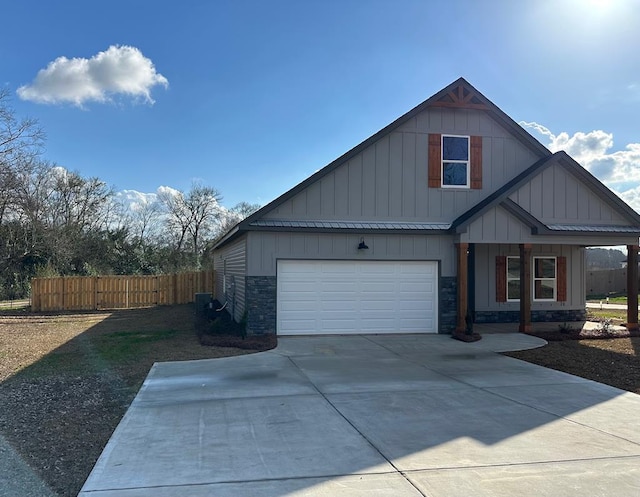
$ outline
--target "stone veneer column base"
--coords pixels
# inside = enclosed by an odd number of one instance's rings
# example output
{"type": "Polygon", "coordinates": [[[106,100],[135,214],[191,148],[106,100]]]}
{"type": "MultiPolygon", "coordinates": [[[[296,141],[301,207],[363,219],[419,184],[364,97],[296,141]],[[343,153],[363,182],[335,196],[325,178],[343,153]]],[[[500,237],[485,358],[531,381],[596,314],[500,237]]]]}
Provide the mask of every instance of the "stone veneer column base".
{"type": "Polygon", "coordinates": [[[438,333],[443,334],[453,333],[456,329],[457,317],[457,277],[440,277],[439,300],[439,326],[438,333]]]}
{"type": "Polygon", "coordinates": [[[245,298],[247,313],[247,335],[253,335],[276,334],[276,311],[277,307],[276,276],[246,276],[245,294],[245,298]]]}
{"type": "MultiPolygon", "coordinates": [[[[586,309],[580,309],[576,310],[531,310],[532,322],[565,322],[582,321],[586,320],[586,309]]],[[[519,323],[519,311],[476,311],[474,322],[477,323],[519,323]]]]}

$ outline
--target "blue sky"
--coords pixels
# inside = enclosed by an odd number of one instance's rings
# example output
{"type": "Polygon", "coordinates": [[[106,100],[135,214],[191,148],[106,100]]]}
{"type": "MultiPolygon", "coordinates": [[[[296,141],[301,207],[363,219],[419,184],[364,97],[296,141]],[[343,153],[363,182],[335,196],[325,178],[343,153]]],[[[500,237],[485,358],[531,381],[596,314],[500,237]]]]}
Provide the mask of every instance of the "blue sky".
{"type": "Polygon", "coordinates": [[[108,2],[24,0],[3,5],[3,28],[0,32],[0,83],[14,94],[12,105],[19,115],[36,118],[47,133],[45,159],[86,176],[97,176],[116,189],[151,194],[163,186],[187,191],[194,180],[218,188],[228,208],[243,200],[264,205],[462,75],[516,121],[530,123],[526,128],[552,149],[564,148],[636,209],[640,209],[640,71],[640,0],[328,0],[210,1],[116,0],[108,2]]]}

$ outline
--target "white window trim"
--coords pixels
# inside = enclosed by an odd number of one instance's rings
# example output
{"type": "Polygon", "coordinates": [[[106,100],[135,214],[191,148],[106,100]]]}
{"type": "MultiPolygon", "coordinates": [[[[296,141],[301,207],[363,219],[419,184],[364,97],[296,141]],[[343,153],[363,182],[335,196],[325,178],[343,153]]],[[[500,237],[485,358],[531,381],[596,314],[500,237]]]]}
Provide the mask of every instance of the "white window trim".
{"type": "MultiPolygon", "coordinates": [[[[506,273],[506,290],[507,302],[519,302],[521,298],[514,299],[510,299],[509,296],[509,281],[511,280],[513,281],[517,279],[515,278],[509,278],[509,259],[518,259],[519,261],[520,257],[518,256],[507,256],[506,261],[506,265],[505,269],[506,273]]],[[[520,282],[520,276],[518,276],[517,281],[520,282]]]]}
{"type": "Polygon", "coordinates": [[[470,189],[470,180],[471,158],[471,139],[470,135],[464,135],[442,134],[441,137],[441,162],[440,166],[441,170],[441,187],[449,189],[470,189]],[[467,161],[455,160],[445,160],[443,151],[444,151],[443,143],[445,137],[466,138],[468,147],[467,156],[467,161]],[[450,163],[458,163],[467,165],[466,172],[466,185],[444,185],[444,166],[445,162],[450,163]]]}
{"type": "Polygon", "coordinates": [[[535,302],[557,302],[557,297],[558,276],[557,272],[558,270],[557,263],[557,256],[533,256],[532,275],[532,300],[535,302]],[[536,259],[553,259],[554,263],[554,278],[542,277],[536,277],[535,274],[536,259]],[[553,280],[554,284],[553,291],[553,298],[549,299],[535,298],[535,285],[536,281],[541,281],[543,280],[553,280]]]}
{"type": "MultiPolygon", "coordinates": [[[[533,302],[557,302],[558,282],[558,275],[557,256],[533,256],[531,270],[532,274],[531,285],[531,296],[533,302]],[[536,259],[554,259],[555,278],[539,277],[535,277],[535,263],[536,259]],[[539,280],[554,280],[554,296],[550,299],[535,298],[535,283],[539,280]]],[[[506,290],[507,302],[519,302],[521,299],[509,299],[509,282],[510,280],[508,272],[509,265],[508,262],[509,259],[519,259],[519,256],[507,256],[505,271],[506,290]]],[[[511,280],[515,280],[515,278],[511,278],[511,280]]],[[[521,278],[517,278],[519,282],[521,278]]]]}

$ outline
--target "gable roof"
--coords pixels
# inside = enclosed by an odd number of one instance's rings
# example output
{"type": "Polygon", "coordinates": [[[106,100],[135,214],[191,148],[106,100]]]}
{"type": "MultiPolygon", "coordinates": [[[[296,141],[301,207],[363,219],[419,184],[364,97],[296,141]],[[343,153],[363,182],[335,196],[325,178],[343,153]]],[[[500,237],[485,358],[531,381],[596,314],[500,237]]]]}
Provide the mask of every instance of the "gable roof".
{"type": "Polygon", "coordinates": [[[233,227],[215,244],[214,249],[227,243],[236,237],[241,232],[249,229],[265,214],[276,208],[306,188],[331,172],[386,135],[390,133],[420,113],[431,107],[443,107],[473,109],[484,111],[489,115],[536,155],[543,158],[551,156],[551,152],[468,82],[463,78],[459,78],[376,133],[298,184],[233,227]]]}
{"type": "Polygon", "coordinates": [[[541,159],[453,221],[451,225],[451,230],[458,233],[464,231],[469,224],[489,210],[497,205],[501,205],[521,221],[530,227],[534,233],[570,232],[574,233],[599,231],[603,233],[610,232],[640,232],[640,215],[630,207],[602,183],[564,151],[560,151],[541,159]],[[629,222],[633,228],[619,226],[614,228],[610,226],[582,226],[563,224],[546,225],[508,198],[511,193],[553,164],[558,164],[583,181],[593,190],[611,207],[629,222]]]}

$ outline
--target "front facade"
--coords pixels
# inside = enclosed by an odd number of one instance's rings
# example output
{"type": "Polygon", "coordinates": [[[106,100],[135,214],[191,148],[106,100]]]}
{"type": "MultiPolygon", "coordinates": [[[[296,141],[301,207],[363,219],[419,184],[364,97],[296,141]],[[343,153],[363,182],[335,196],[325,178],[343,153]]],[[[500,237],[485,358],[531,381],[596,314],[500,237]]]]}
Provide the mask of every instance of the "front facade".
{"type": "Polygon", "coordinates": [[[461,78],[234,227],[215,247],[216,299],[227,303],[236,320],[246,317],[248,333],[308,334],[319,333],[463,333],[469,322],[520,322],[521,331],[527,331],[531,321],[572,321],[585,317],[585,246],[628,245],[631,258],[637,251],[640,217],[564,152],[552,154],[467,82],[461,78]]]}

